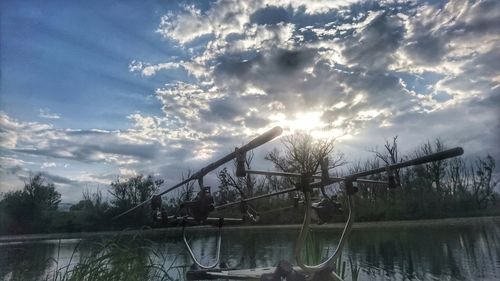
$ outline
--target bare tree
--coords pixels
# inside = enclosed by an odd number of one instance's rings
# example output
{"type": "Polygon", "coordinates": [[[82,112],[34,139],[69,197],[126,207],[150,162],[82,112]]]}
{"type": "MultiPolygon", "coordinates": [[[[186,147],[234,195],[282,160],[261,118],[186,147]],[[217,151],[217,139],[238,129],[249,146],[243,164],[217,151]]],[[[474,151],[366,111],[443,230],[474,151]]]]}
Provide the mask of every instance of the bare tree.
{"type": "MultiPolygon", "coordinates": [[[[377,151],[379,150],[372,150],[376,157],[385,163],[385,165],[390,165],[395,164],[402,161],[403,160],[399,158],[399,153],[398,144],[397,142],[398,136],[394,136],[391,143],[387,139],[384,145],[385,150],[382,152],[377,151]]],[[[396,181],[397,185],[400,186],[400,173],[399,169],[395,169],[397,170],[394,170],[394,174],[396,181]]]]}
{"type": "Polygon", "coordinates": [[[447,173],[447,181],[448,189],[452,197],[453,196],[463,198],[465,197],[469,188],[471,184],[471,180],[469,170],[467,167],[466,162],[462,158],[458,157],[457,158],[451,159],[447,168],[446,175],[447,173]]]}
{"type": "MultiPolygon", "coordinates": [[[[253,196],[254,191],[254,187],[256,183],[254,178],[251,174],[247,173],[246,175],[244,184],[246,188],[246,193],[249,197],[253,196]]],[[[251,170],[251,164],[253,160],[254,154],[254,153],[255,152],[251,151],[247,153],[247,156],[245,160],[246,169],[251,170]]]]}
{"type": "MultiPolygon", "coordinates": [[[[439,195],[443,196],[442,182],[445,175],[445,171],[448,163],[447,160],[443,160],[437,161],[430,162],[425,165],[426,170],[439,195]]],[[[428,155],[445,150],[445,146],[441,140],[438,138],[434,140],[434,145],[430,142],[424,143],[420,149],[420,156],[424,155],[428,155]]]]}
{"type": "MultiPolygon", "coordinates": [[[[178,196],[180,201],[189,201],[193,198],[194,186],[195,182],[193,181],[189,181],[181,187],[180,191],[180,195],[178,196]]],[[[189,169],[185,175],[183,172],[181,180],[183,181],[186,179],[190,178],[193,172],[189,169]]]]}
{"type": "Polygon", "coordinates": [[[274,150],[268,154],[265,158],[273,163],[277,169],[286,172],[292,172],[309,174],[313,174],[317,172],[321,162],[325,157],[329,157],[330,161],[329,168],[334,168],[345,164],[344,155],[340,153],[333,155],[332,153],[334,149],[334,139],[325,140],[315,139],[309,134],[300,132],[287,136],[283,137],[281,141],[285,150],[283,154],[278,150],[274,150]]]}
{"type": "MultiPolygon", "coordinates": [[[[223,168],[217,175],[220,184],[219,188],[220,198],[223,201],[230,201],[235,199],[236,195],[235,191],[237,191],[241,198],[250,197],[252,196],[254,191],[253,189],[256,184],[256,181],[254,177],[247,173],[244,177],[235,177],[236,171],[237,161],[233,161],[234,167],[231,174],[227,168],[223,168]],[[234,191],[232,188],[236,189],[234,191]]],[[[249,151],[246,155],[245,163],[246,169],[251,169],[251,164],[253,160],[254,155],[253,151],[249,151]]]]}
{"type": "Polygon", "coordinates": [[[485,208],[488,206],[488,202],[494,200],[494,189],[498,182],[493,180],[492,176],[495,166],[495,162],[493,158],[489,155],[484,159],[478,158],[475,162],[475,169],[471,164],[472,179],[473,183],[472,186],[473,196],[479,208],[485,208]]]}

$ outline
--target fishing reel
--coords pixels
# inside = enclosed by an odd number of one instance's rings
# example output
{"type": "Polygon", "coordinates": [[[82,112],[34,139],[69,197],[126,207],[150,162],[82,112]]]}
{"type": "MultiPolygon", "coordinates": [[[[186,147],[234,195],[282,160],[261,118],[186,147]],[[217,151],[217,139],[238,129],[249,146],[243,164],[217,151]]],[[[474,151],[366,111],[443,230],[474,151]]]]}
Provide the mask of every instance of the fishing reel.
{"type": "Polygon", "coordinates": [[[163,206],[162,204],[162,200],[160,195],[156,195],[152,197],[151,201],[151,205],[153,221],[153,226],[160,226],[165,225],[168,223],[169,217],[168,219],[168,214],[166,210],[163,206]]]}
{"type": "MultiPolygon", "coordinates": [[[[322,224],[326,222],[331,222],[335,216],[341,214],[342,212],[341,204],[339,200],[337,195],[329,196],[326,192],[323,185],[320,189],[323,196],[320,200],[312,203],[311,206],[311,216],[313,220],[317,221],[318,224],[322,224]]],[[[321,182],[326,185],[330,178],[328,170],[329,170],[329,160],[327,156],[320,162],[321,174],[321,182]]]]}
{"type": "Polygon", "coordinates": [[[336,195],[335,195],[330,198],[323,198],[318,201],[311,204],[312,212],[312,219],[318,222],[318,224],[322,224],[327,222],[331,222],[335,216],[341,214],[342,212],[341,204],[336,195]]]}
{"type": "Polygon", "coordinates": [[[386,169],[388,176],[388,188],[390,189],[394,189],[401,186],[400,185],[399,178],[396,177],[394,170],[388,168],[386,169]]]}
{"type": "Polygon", "coordinates": [[[292,265],[288,261],[284,260],[281,260],[276,267],[275,271],[271,273],[266,273],[261,275],[259,280],[262,281],[280,281],[284,279],[284,280],[291,281],[303,281],[307,280],[306,275],[302,273],[295,270],[294,269],[292,265]]]}
{"type": "Polygon", "coordinates": [[[180,206],[181,210],[184,210],[187,215],[191,217],[197,222],[202,222],[206,221],[210,213],[215,210],[214,204],[214,200],[211,194],[211,188],[208,186],[201,188],[201,189],[197,195],[193,200],[184,202],[180,206]]]}
{"type": "Polygon", "coordinates": [[[243,216],[243,221],[246,222],[256,223],[259,222],[260,218],[260,215],[255,209],[245,202],[243,202],[240,206],[240,211],[243,216]]]}

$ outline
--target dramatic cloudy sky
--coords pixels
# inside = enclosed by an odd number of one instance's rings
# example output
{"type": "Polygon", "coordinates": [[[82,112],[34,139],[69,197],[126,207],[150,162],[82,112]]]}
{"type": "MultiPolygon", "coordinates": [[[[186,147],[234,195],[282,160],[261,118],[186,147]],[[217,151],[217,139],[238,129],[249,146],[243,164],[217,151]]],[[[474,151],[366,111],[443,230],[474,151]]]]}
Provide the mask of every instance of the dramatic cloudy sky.
{"type": "MultiPolygon", "coordinates": [[[[283,126],[288,133],[298,130],[309,130],[317,138],[338,137],[337,148],[345,152],[350,160],[368,157],[369,150],[395,135],[399,135],[401,149],[410,151],[426,140],[441,137],[449,147],[459,145],[464,147],[469,158],[491,154],[499,161],[500,125],[500,1],[305,1],[275,0],[263,1],[223,0],[210,2],[153,0],[139,1],[1,1],[0,160],[0,192],[20,188],[29,173],[40,171],[56,184],[66,203],[79,200],[83,188],[103,188],[118,176],[128,176],[138,173],[154,174],[172,183],[189,167],[195,169],[263,131],[277,125],[283,126]]],[[[268,145],[256,154],[258,159],[274,145],[268,145]]]]}

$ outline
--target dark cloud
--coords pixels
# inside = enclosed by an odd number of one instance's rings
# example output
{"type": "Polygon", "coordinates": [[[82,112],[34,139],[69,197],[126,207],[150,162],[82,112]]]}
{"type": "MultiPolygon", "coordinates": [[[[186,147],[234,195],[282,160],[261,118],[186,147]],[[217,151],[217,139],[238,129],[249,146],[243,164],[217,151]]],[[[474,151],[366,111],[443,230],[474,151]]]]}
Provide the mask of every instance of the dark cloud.
{"type": "Polygon", "coordinates": [[[137,157],[143,159],[153,159],[155,156],[158,149],[158,145],[123,144],[117,143],[110,143],[106,142],[98,144],[79,143],[78,141],[60,141],[55,140],[48,148],[24,149],[13,149],[12,151],[35,155],[64,159],[74,160],[84,162],[100,162],[106,160],[106,156],[101,153],[123,156],[137,157]]]}
{"type": "Polygon", "coordinates": [[[411,41],[407,43],[406,48],[407,53],[411,55],[417,62],[429,65],[436,65],[440,63],[443,57],[447,54],[448,48],[446,44],[447,40],[445,38],[436,36],[436,35],[428,33],[423,33],[411,38],[411,41]]]}
{"type": "Polygon", "coordinates": [[[242,60],[237,56],[232,56],[236,58],[222,57],[218,57],[215,73],[217,75],[236,77],[242,80],[249,80],[263,78],[269,75],[278,76],[282,76],[289,75],[294,72],[303,70],[307,66],[312,64],[317,50],[309,49],[287,50],[281,49],[277,49],[263,55],[259,54],[248,60],[242,60]]]}
{"type": "Polygon", "coordinates": [[[270,121],[266,118],[261,117],[256,114],[254,114],[252,115],[244,118],[244,126],[253,129],[257,129],[262,128],[267,126],[269,122],[270,121]]]}
{"type": "Polygon", "coordinates": [[[360,73],[356,76],[352,75],[348,77],[349,84],[355,92],[365,93],[367,98],[366,102],[368,107],[375,108],[379,107],[396,109],[399,111],[404,111],[413,105],[412,98],[406,89],[401,83],[399,78],[389,73],[377,71],[372,71],[364,73],[360,73]]]}
{"type": "Polygon", "coordinates": [[[224,120],[229,121],[240,115],[243,112],[241,106],[242,106],[240,102],[234,99],[228,98],[219,99],[209,102],[209,111],[205,112],[202,112],[203,120],[212,121],[224,120]]]}
{"type": "Polygon", "coordinates": [[[253,13],[250,17],[250,23],[263,24],[261,25],[268,24],[276,24],[282,22],[287,22],[290,20],[290,16],[289,11],[282,7],[272,6],[268,6],[258,10],[253,13]]]}
{"type": "Polygon", "coordinates": [[[310,50],[298,50],[294,51],[285,50],[279,51],[274,59],[276,64],[278,68],[282,73],[287,74],[294,71],[303,70],[304,66],[311,63],[311,62],[314,57],[314,51],[310,50]]]}
{"type": "Polygon", "coordinates": [[[404,37],[404,29],[401,21],[397,16],[391,15],[385,12],[381,12],[363,28],[345,41],[343,51],[343,55],[348,59],[349,63],[373,70],[376,69],[385,69],[387,65],[393,62],[393,56],[394,52],[400,45],[404,37]]]}
{"type": "MultiPolygon", "coordinates": [[[[450,28],[449,33],[451,33],[455,36],[462,36],[467,33],[480,34],[499,34],[500,32],[498,28],[500,25],[500,2],[495,0],[488,0],[484,1],[478,1],[469,6],[470,8],[470,12],[467,19],[458,22],[457,25],[452,28],[450,28]]],[[[460,4],[464,5],[464,3],[458,3],[449,2],[449,4],[459,6],[460,4]]]]}
{"type": "Polygon", "coordinates": [[[68,178],[56,175],[46,172],[41,172],[42,176],[43,176],[49,181],[56,184],[68,184],[66,185],[74,184],[78,184],[79,182],[68,178]]]}
{"type": "Polygon", "coordinates": [[[39,173],[46,179],[51,183],[60,184],[76,184],[79,182],[62,176],[52,174],[44,171],[40,172],[34,171],[24,168],[19,165],[13,166],[0,166],[2,172],[11,175],[18,177],[20,180],[25,182],[29,180],[34,174],[39,173]]]}
{"type": "Polygon", "coordinates": [[[262,63],[262,56],[258,55],[248,60],[241,60],[240,58],[220,57],[218,58],[218,62],[216,66],[215,73],[220,73],[225,75],[232,76],[241,77],[247,75],[251,71],[253,66],[262,63]]]}
{"type": "Polygon", "coordinates": [[[500,33],[500,1],[491,0],[489,1],[448,1],[444,7],[439,7],[431,5],[422,7],[418,11],[420,15],[414,15],[410,17],[411,27],[410,33],[405,40],[406,44],[405,50],[417,63],[428,65],[436,65],[443,61],[452,50],[456,48],[460,48],[464,42],[473,42],[478,40],[489,41],[488,37],[492,35],[498,37],[500,33]]]}
{"type": "Polygon", "coordinates": [[[215,81],[220,87],[237,96],[246,92],[249,87],[256,87],[264,91],[268,95],[262,96],[246,97],[233,103],[245,104],[249,106],[253,105],[261,108],[261,105],[274,101],[279,101],[283,103],[287,106],[291,97],[289,92],[301,92],[303,88],[304,79],[309,75],[304,72],[305,68],[313,66],[317,51],[313,49],[287,50],[276,49],[264,55],[256,56],[254,59],[242,62],[234,61],[222,60],[216,65],[215,72],[215,81]]]}
{"type": "Polygon", "coordinates": [[[17,175],[24,170],[23,169],[20,165],[11,166],[11,167],[4,165],[0,165],[0,167],[3,172],[7,174],[13,175],[17,175]]]}

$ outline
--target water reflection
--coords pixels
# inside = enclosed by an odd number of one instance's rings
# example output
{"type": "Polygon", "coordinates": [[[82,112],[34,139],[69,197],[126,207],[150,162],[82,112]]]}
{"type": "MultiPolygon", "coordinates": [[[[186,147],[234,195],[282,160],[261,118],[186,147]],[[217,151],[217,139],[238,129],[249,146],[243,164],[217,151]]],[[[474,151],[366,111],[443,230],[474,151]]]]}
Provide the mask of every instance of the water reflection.
{"type": "Polygon", "coordinates": [[[48,267],[50,262],[49,259],[53,256],[54,248],[58,246],[51,243],[37,243],[30,245],[19,243],[14,243],[12,244],[1,246],[0,271],[0,277],[4,280],[34,280],[40,276],[44,276],[48,267]]]}
{"type": "Polygon", "coordinates": [[[499,273],[500,269],[498,265],[500,258],[500,231],[498,223],[487,225],[483,224],[464,227],[442,228],[422,228],[402,230],[357,232],[352,235],[348,248],[349,255],[354,256],[362,268],[362,277],[372,280],[466,280],[493,280],[500,277],[499,273]]]}
{"type": "MultiPolygon", "coordinates": [[[[359,280],[500,280],[500,224],[496,223],[487,224],[483,223],[465,226],[376,229],[354,230],[342,255],[342,260],[346,261],[346,272],[350,272],[349,259],[361,268],[359,280]]],[[[78,240],[66,240],[61,243],[57,241],[49,241],[29,243],[14,243],[0,244],[0,280],[40,280],[55,268],[53,260],[58,258],[60,264],[75,263],[92,254],[95,241],[83,241],[75,251],[78,240]]],[[[293,251],[298,230],[228,230],[223,233],[221,257],[230,267],[249,268],[275,265],[280,259],[293,260],[293,251]]],[[[131,257],[137,265],[145,264],[149,258],[160,260],[165,269],[172,266],[173,270],[168,271],[172,278],[182,279],[188,267],[192,264],[179,237],[156,238],[131,257]]],[[[319,257],[325,257],[333,251],[340,236],[340,231],[315,231],[310,244],[306,249],[306,259],[310,263],[319,261],[319,257]]],[[[210,264],[215,256],[216,232],[190,232],[192,248],[202,263],[210,264]]],[[[111,262],[117,269],[124,260],[123,254],[116,253],[117,259],[111,262]]]]}

